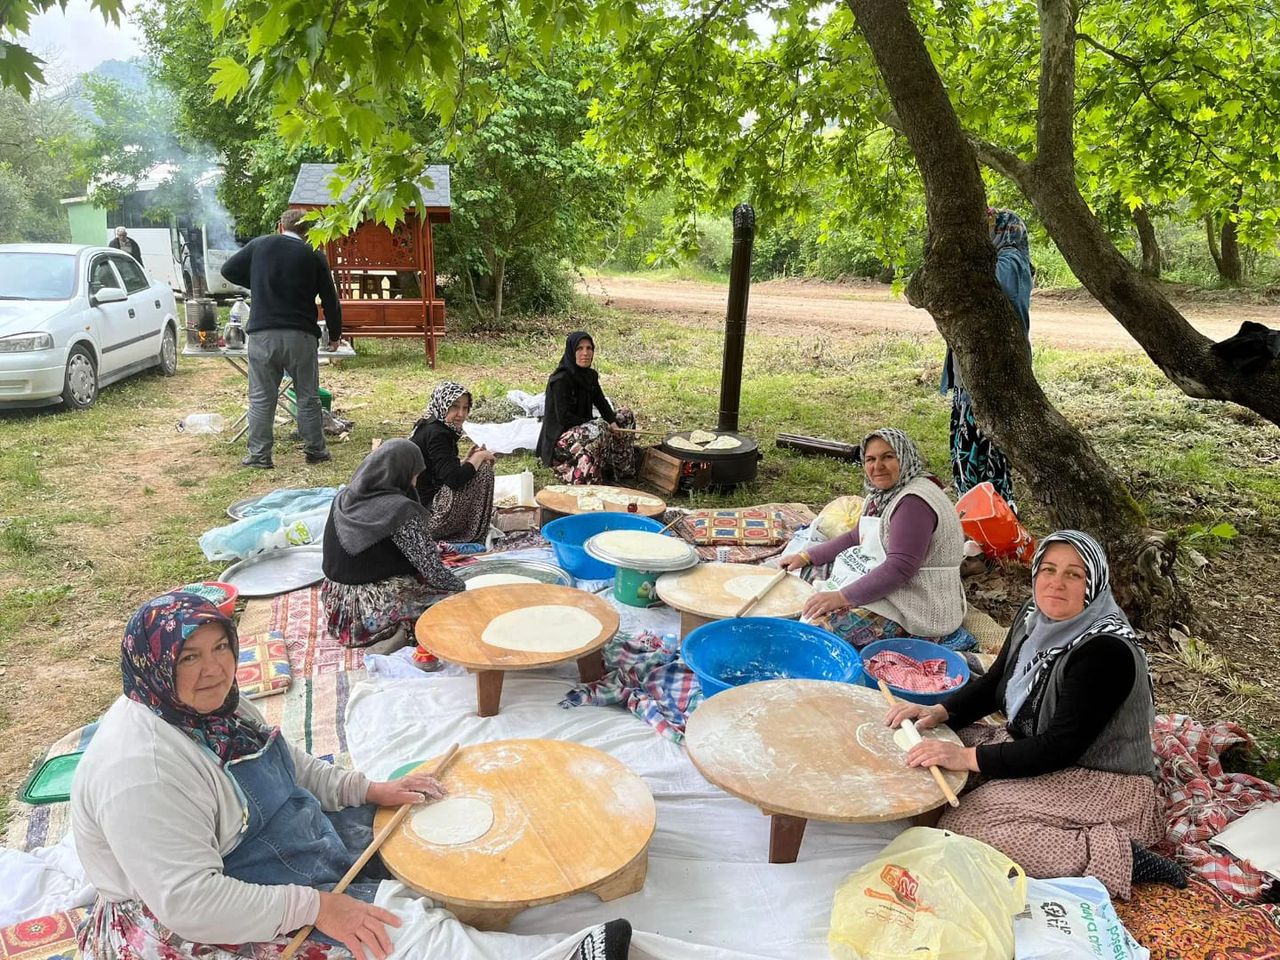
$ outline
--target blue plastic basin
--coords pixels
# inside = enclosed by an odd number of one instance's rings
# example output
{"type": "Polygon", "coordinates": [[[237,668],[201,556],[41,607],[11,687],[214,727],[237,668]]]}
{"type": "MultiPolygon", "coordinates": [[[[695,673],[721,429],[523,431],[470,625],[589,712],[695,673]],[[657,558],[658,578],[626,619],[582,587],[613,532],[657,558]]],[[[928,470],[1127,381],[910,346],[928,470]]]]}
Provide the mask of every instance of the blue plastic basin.
{"type": "MultiPolygon", "coordinates": [[[[890,690],[897,698],[924,705],[937,704],[945,697],[963,688],[970,678],[971,672],[963,655],[932,642],[914,638],[902,638],[875,641],[862,648],[861,653],[864,664],[879,652],[893,651],[920,661],[934,659],[943,659],[947,661],[947,672],[950,677],[961,676],[963,683],[944,693],[918,693],[888,684],[890,690]]],[[[874,689],[878,688],[877,680],[864,670],[863,683],[874,689]]]]}
{"type": "Polygon", "coordinates": [[[829,632],[818,627],[787,619],[756,617],[719,620],[696,628],[685,637],[682,644],[682,657],[699,679],[704,695],[708,697],[734,686],[773,679],[811,679],[855,683],[860,682],[862,674],[861,658],[854,648],[829,632]]]}
{"type": "Polygon", "coordinates": [[[543,537],[551,544],[559,564],[578,579],[599,580],[611,578],[615,575],[615,567],[591,557],[584,549],[584,543],[594,535],[611,530],[638,530],[658,532],[663,529],[663,524],[654,519],[619,511],[600,511],[562,517],[546,524],[541,531],[543,537]]]}

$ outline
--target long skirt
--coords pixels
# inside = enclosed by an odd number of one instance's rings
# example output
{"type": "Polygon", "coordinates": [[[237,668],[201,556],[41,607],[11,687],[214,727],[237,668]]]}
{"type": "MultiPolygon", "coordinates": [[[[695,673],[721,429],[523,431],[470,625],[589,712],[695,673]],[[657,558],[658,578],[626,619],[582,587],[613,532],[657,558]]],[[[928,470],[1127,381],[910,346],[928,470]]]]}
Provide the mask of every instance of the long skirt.
{"type": "Polygon", "coordinates": [[[434,540],[458,543],[484,543],[488,534],[493,513],[495,477],[491,461],[479,468],[471,480],[460,489],[454,490],[446,486],[439,488],[431,505],[432,514],[430,524],[431,533],[434,540]]]}
{"type": "MultiPolygon", "coordinates": [[[[615,437],[602,420],[597,419],[565,431],[556,443],[552,456],[552,469],[562,483],[578,485],[595,484],[633,477],[636,471],[637,451],[631,436],[615,437]]],[[[636,422],[634,414],[626,407],[616,411],[616,426],[633,429],[636,422]]]]}
{"type": "Polygon", "coordinates": [[[952,390],[953,404],[950,422],[951,460],[954,486],[958,497],[984,481],[990,481],[998,493],[1015,510],[1013,483],[1009,462],[1006,456],[983,431],[975,419],[969,394],[963,387],[957,386],[952,390]]]}
{"type": "Polygon", "coordinates": [[[412,626],[426,609],[450,594],[430,588],[418,575],[394,577],[368,584],[352,585],[337,583],[326,578],[322,587],[322,600],[327,615],[330,634],[346,647],[363,647],[390,637],[403,622],[412,626]]]}
{"type": "MultiPolygon", "coordinates": [[[[1020,864],[1029,876],[1042,879],[1069,876],[1095,876],[1113,896],[1128,900],[1131,888],[1133,860],[1130,840],[1148,848],[1164,837],[1154,780],[1144,775],[1127,775],[1070,766],[1060,771],[1027,778],[985,780],[962,797],[959,808],[946,808],[937,826],[984,841],[1020,864]]],[[[957,732],[967,747],[1012,740],[1005,728],[973,725],[957,732]]]]}
{"type": "Polygon", "coordinates": [[[855,647],[860,649],[873,642],[886,639],[906,638],[927,640],[953,650],[962,651],[974,649],[977,645],[976,639],[963,626],[942,637],[920,637],[911,633],[901,624],[864,608],[849,608],[829,614],[823,626],[855,647]]]}

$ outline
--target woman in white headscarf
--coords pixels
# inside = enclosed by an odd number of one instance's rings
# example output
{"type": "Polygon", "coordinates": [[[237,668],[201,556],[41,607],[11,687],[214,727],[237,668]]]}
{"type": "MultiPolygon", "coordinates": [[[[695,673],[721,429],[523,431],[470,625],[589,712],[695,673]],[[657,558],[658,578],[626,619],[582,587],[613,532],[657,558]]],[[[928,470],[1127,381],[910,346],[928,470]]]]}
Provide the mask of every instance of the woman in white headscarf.
{"type": "Polygon", "coordinates": [[[431,514],[430,525],[435,540],[465,543],[484,542],[488,534],[494,507],[494,453],[481,445],[475,446],[460,460],[458,450],[464,424],[471,410],[472,400],[470,393],[459,383],[444,381],[436,387],[423,418],[416,423],[410,439],[421,450],[425,465],[416,482],[419,499],[431,514]]]}
{"type": "Polygon", "coordinates": [[[958,650],[973,647],[973,637],[961,627],[967,607],[959,570],[963,557],[964,538],[954,507],[935,478],[930,475],[914,443],[903,431],[884,427],[867,435],[862,446],[865,497],[863,514],[856,529],[783,560],[782,568],[804,571],[805,578],[817,582],[831,565],[824,587],[807,602],[803,615],[810,620],[826,619],[826,627],[859,648],[880,638],[911,637],[928,639],[958,650]]]}
{"type": "Polygon", "coordinates": [[[1105,552],[1090,535],[1065,529],[1042,540],[1032,562],[1033,598],[1019,612],[993,668],[935,706],[899,704],[886,719],[893,726],[910,717],[921,730],[945,723],[957,731],[965,746],[929,738],[906,754],[909,765],[971,771],[981,775],[981,784],[963,797],[959,808],[945,810],[938,826],[980,839],[1007,854],[1035,878],[1093,875],[1114,895],[1127,900],[1133,882],[1155,881],[1185,886],[1185,875],[1177,865],[1147,849],[1165,836],[1157,799],[1151,731],[1155,709],[1147,660],[1127,619],[1113,598],[1105,552]],[[1001,710],[1008,720],[1004,726],[975,725],[980,718],[1001,710]]]}

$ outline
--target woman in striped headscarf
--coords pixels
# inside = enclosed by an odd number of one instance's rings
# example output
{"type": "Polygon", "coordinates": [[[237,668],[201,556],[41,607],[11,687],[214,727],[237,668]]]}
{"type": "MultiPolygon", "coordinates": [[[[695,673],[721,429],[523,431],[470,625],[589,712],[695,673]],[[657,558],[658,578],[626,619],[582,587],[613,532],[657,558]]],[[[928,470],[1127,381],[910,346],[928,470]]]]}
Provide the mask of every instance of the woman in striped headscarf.
{"type": "Polygon", "coordinates": [[[953,505],[926,467],[913,441],[902,430],[883,428],[868,434],[862,445],[865,496],[863,514],[856,529],[783,560],[781,567],[807,571],[802,575],[814,582],[826,576],[825,588],[813,596],[803,611],[808,620],[826,619],[826,627],[859,648],[880,638],[909,637],[927,638],[959,650],[975,645],[972,636],[961,627],[967,608],[959,571],[965,540],[953,505]]]}
{"type": "Polygon", "coordinates": [[[486,542],[494,509],[494,453],[481,445],[474,446],[465,457],[460,459],[458,450],[464,424],[472,407],[472,395],[459,383],[444,381],[436,387],[423,417],[416,423],[410,438],[421,450],[425,466],[415,483],[420,502],[429,511],[431,535],[435,540],[465,543],[486,542]]]}
{"type": "Polygon", "coordinates": [[[1107,559],[1099,543],[1085,533],[1064,529],[1042,540],[1032,562],[1033,597],[1018,614],[992,669],[934,707],[900,704],[886,718],[891,727],[910,717],[921,730],[944,723],[956,730],[965,746],[929,738],[906,754],[908,765],[978,772],[981,784],[943,814],[938,826],[979,839],[1003,851],[1035,878],[1094,875],[1116,896],[1127,899],[1133,882],[1154,881],[1186,885],[1181,868],[1146,848],[1165,837],[1154,783],[1155,767],[1151,736],[1154,706],[1147,660],[1128,621],[1112,595],[1107,559]],[[1008,719],[1004,726],[973,725],[998,710],[1008,719]]]}

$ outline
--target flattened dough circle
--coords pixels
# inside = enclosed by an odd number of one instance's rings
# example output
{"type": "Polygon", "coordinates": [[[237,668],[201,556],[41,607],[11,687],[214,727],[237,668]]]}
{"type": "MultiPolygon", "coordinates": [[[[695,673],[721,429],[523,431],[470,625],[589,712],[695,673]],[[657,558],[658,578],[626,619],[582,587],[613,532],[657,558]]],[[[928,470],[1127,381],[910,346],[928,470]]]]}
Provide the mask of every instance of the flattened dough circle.
{"type": "Polygon", "coordinates": [[[581,608],[559,604],[544,604],[526,607],[501,614],[489,622],[481,636],[482,643],[505,649],[539,653],[555,653],[566,652],[583,647],[599,636],[603,626],[596,617],[581,608]]]}
{"type": "Polygon", "coordinates": [[[491,829],[494,819],[493,809],[487,801],[473,797],[448,797],[425,806],[413,813],[409,828],[420,838],[430,843],[442,845],[456,845],[471,842],[483,836],[491,829]]]}
{"type": "Polygon", "coordinates": [[[622,559],[632,559],[640,561],[679,560],[689,555],[689,545],[682,540],[653,532],[630,530],[614,530],[598,534],[594,541],[595,548],[622,559]]]}
{"type": "Polygon", "coordinates": [[[724,590],[733,596],[746,600],[755,597],[774,576],[770,574],[745,574],[728,579],[724,583],[724,590]]]}
{"type": "Polygon", "coordinates": [[[535,583],[540,582],[536,578],[513,574],[483,574],[467,580],[466,589],[471,590],[489,586],[523,583],[535,583]]]}

